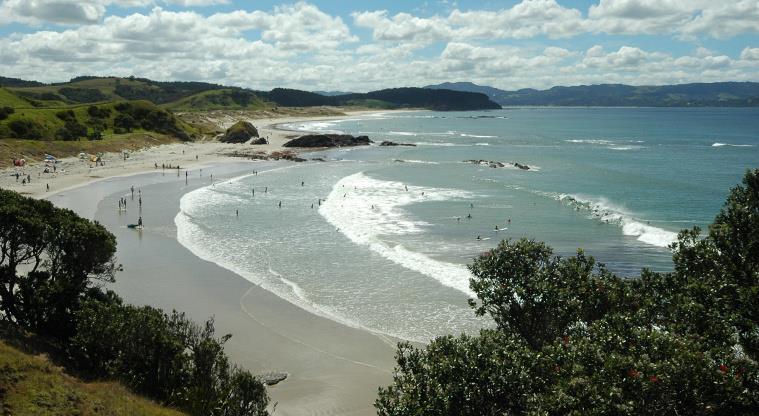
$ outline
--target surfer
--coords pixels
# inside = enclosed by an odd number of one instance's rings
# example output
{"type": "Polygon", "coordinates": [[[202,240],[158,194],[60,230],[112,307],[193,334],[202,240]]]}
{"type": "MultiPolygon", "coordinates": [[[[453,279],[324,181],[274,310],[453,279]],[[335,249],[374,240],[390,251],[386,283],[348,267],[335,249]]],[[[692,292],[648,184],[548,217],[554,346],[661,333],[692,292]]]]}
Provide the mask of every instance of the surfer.
{"type": "Polygon", "coordinates": [[[471,219],[472,217],[470,212],[467,216],[467,219],[471,219]]]}
{"type": "Polygon", "coordinates": [[[301,184],[301,186],[304,186],[304,181],[302,181],[301,184]]]}
{"type": "Polygon", "coordinates": [[[134,187],[132,184],[131,189],[131,196],[133,200],[134,194],[134,187]]]}
{"type": "Polygon", "coordinates": [[[236,216],[239,217],[239,211],[240,210],[236,209],[236,216]]]}
{"type": "Polygon", "coordinates": [[[408,187],[405,185],[404,184],[405,191],[408,191],[408,187]]]}
{"type": "Polygon", "coordinates": [[[279,208],[281,208],[282,204],[281,200],[280,202],[279,200],[278,207],[279,208]]]}
{"type": "Polygon", "coordinates": [[[476,240],[482,240],[481,236],[479,234],[476,238],[476,240]]]}
{"type": "Polygon", "coordinates": [[[265,193],[268,193],[268,187],[269,186],[265,187],[265,193]]]}
{"type": "Polygon", "coordinates": [[[137,226],[141,228],[143,227],[143,221],[141,215],[138,219],[137,226]]]}
{"type": "Polygon", "coordinates": [[[252,196],[255,196],[255,190],[256,189],[252,188],[252,196]]]}

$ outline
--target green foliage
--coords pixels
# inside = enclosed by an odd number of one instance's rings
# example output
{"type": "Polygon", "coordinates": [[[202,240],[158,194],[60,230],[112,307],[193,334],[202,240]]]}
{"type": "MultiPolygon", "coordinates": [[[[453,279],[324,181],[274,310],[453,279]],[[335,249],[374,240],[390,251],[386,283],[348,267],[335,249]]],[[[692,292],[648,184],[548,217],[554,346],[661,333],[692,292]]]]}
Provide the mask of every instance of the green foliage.
{"type": "Polygon", "coordinates": [[[15,112],[14,108],[5,106],[4,107],[0,107],[0,120],[5,120],[9,115],[14,113],[15,112]]]}
{"type": "Polygon", "coordinates": [[[50,202],[24,197],[12,191],[0,190],[0,308],[3,320],[43,334],[64,338],[73,334],[73,315],[79,307],[86,291],[99,281],[112,281],[116,267],[114,260],[116,245],[115,238],[99,224],[79,217],[73,211],[55,208],[50,202]],[[21,270],[29,270],[24,275],[21,270]]]}
{"type": "Polygon", "coordinates": [[[97,89],[91,88],[81,88],[63,87],[58,90],[58,93],[70,101],[81,103],[87,103],[107,100],[109,97],[97,89]]]}
{"type": "Polygon", "coordinates": [[[759,368],[757,364],[759,277],[759,170],[747,172],[742,186],[734,188],[707,236],[702,238],[698,229],[682,232],[673,247],[674,272],[657,273],[645,269],[637,279],[619,279],[582,252],[571,258],[554,257],[549,247],[529,240],[507,241],[476,259],[470,268],[474,276],[469,284],[479,300],[470,302],[476,314],[492,316],[497,328],[482,331],[479,336],[440,337],[422,349],[400,344],[393,385],[381,389],[375,405],[380,415],[498,415],[519,414],[648,415],[671,414],[708,415],[750,415],[759,408],[759,368]]]}
{"type": "MultiPolygon", "coordinates": [[[[117,267],[114,261],[116,238],[99,224],[80,217],[71,211],[54,207],[49,201],[32,199],[7,190],[0,190],[0,318],[5,324],[51,337],[61,344],[78,369],[93,376],[119,380],[136,391],[167,404],[181,408],[194,415],[232,416],[265,415],[268,398],[263,383],[248,372],[231,366],[222,347],[231,335],[215,338],[213,319],[200,326],[176,312],[167,314],[159,309],[126,305],[112,292],[100,289],[102,282],[113,282],[117,267]]],[[[70,114],[65,112],[60,115],[69,121],[70,114]]]]}
{"type": "Polygon", "coordinates": [[[64,122],[64,126],[58,129],[56,133],[56,138],[58,139],[67,141],[76,140],[87,135],[87,127],[78,122],[76,115],[72,110],[64,110],[56,113],[56,117],[64,122]]]}
{"type": "Polygon", "coordinates": [[[160,401],[182,409],[193,415],[216,415],[223,416],[266,415],[267,396],[263,384],[249,372],[231,367],[222,347],[231,335],[215,338],[213,320],[208,321],[202,327],[187,319],[184,314],[174,312],[167,314],[156,308],[125,305],[117,300],[108,302],[100,301],[88,302],[76,316],[77,330],[69,345],[71,355],[95,376],[119,379],[134,390],[160,401]]]}
{"type": "Polygon", "coordinates": [[[38,123],[30,119],[23,118],[19,118],[14,120],[9,121],[7,125],[11,133],[12,137],[26,139],[41,139],[43,136],[43,127],[38,123]]]}

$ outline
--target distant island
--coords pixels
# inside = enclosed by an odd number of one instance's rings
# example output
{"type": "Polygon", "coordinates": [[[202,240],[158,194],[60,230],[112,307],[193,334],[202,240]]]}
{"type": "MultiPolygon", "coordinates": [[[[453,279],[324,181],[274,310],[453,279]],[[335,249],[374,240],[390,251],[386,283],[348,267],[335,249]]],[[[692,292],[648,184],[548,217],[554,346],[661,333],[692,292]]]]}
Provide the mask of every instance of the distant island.
{"type": "Polygon", "coordinates": [[[428,89],[440,89],[481,93],[502,106],[614,106],[685,107],[759,107],[759,82],[731,82],[699,83],[653,86],[635,86],[619,84],[586,85],[576,86],[556,86],[546,90],[524,89],[509,91],[487,86],[483,86],[468,82],[448,82],[440,84],[427,86],[428,89]]]}

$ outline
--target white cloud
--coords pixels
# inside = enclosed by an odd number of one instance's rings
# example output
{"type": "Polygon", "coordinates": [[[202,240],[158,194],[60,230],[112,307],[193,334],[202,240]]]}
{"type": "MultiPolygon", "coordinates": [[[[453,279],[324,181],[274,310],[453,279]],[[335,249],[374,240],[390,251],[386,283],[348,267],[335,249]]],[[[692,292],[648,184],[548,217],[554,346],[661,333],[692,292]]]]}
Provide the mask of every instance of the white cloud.
{"type": "Polygon", "coordinates": [[[683,26],[680,30],[684,35],[690,35],[707,34],[713,37],[720,39],[732,37],[742,33],[759,33],[759,1],[755,0],[740,0],[736,1],[715,2],[707,8],[704,8],[694,19],[683,26]]]}
{"type": "Polygon", "coordinates": [[[742,60],[751,61],[759,61],[759,48],[753,48],[745,47],[742,52],[740,56],[742,60]]]}

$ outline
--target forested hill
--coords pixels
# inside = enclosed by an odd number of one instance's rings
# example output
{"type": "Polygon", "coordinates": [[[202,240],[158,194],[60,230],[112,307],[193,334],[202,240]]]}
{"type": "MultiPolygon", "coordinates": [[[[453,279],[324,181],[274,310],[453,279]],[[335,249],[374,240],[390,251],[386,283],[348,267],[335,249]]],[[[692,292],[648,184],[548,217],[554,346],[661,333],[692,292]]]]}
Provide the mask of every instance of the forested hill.
{"type": "Polygon", "coordinates": [[[731,107],[750,107],[759,106],[759,82],[734,82],[700,83],[654,86],[635,86],[619,84],[588,85],[564,87],[558,86],[546,90],[526,89],[508,91],[466,82],[434,84],[424,88],[433,89],[444,89],[483,93],[487,95],[490,99],[503,106],[642,106],[665,107],[701,107],[708,106],[731,107]]]}
{"type": "Polygon", "coordinates": [[[145,100],[169,109],[183,111],[199,111],[221,109],[258,109],[266,107],[349,106],[360,106],[383,109],[412,108],[423,108],[435,110],[473,110],[496,109],[501,107],[483,94],[448,90],[433,90],[421,88],[402,88],[388,89],[366,93],[353,93],[326,95],[293,89],[277,88],[270,91],[261,91],[202,82],[156,81],[143,78],[130,77],[124,78],[114,77],[79,76],[63,83],[44,84],[34,81],[0,77],[0,85],[19,99],[26,102],[25,106],[39,108],[57,107],[125,100],[145,100]]]}

